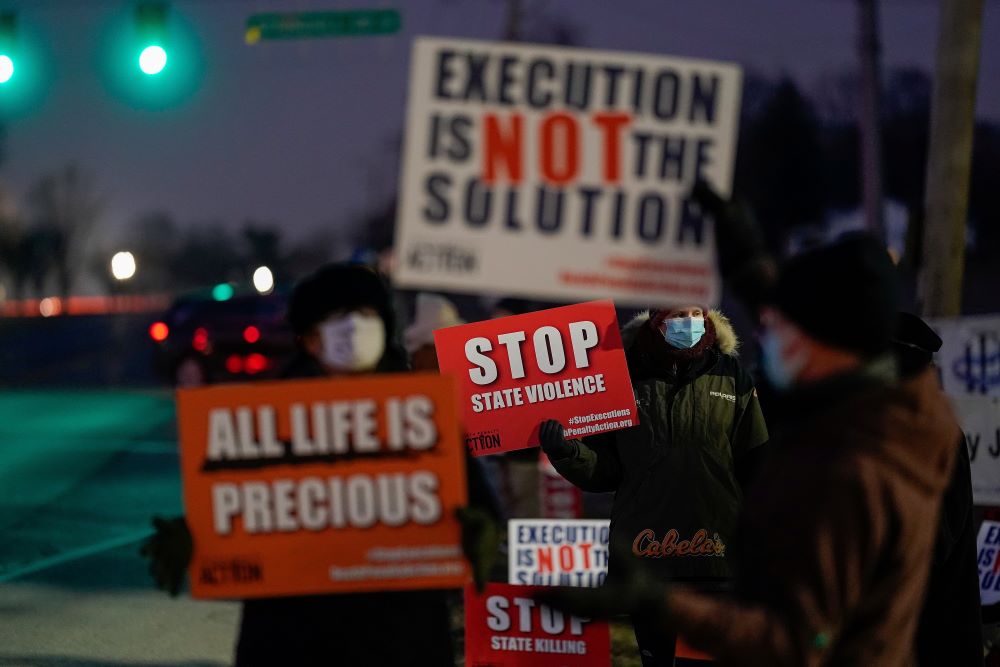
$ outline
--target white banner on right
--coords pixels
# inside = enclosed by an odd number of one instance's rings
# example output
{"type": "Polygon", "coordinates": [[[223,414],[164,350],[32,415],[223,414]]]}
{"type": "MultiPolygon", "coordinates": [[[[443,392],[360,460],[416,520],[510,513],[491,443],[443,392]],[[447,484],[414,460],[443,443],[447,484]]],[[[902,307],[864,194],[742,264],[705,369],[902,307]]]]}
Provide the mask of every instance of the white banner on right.
{"type": "Polygon", "coordinates": [[[1000,506],[1000,397],[968,396],[970,397],[951,398],[959,420],[965,434],[971,465],[973,500],[976,505],[987,506],[1000,506]]]}
{"type": "Polygon", "coordinates": [[[943,388],[946,394],[953,397],[976,395],[1000,396],[1000,314],[992,314],[953,318],[929,319],[929,323],[943,340],[942,349],[937,353],[936,360],[941,370],[943,388]]]}

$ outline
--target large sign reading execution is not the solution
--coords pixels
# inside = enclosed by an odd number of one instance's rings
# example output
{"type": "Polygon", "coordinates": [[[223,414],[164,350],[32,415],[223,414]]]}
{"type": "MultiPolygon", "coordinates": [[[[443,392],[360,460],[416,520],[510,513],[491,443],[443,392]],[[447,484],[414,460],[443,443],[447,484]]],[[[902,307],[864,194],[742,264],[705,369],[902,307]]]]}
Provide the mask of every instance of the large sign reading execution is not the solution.
{"type": "Polygon", "coordinates": [[[737,137],[741,71],[733,64],[671,57],[462,40],[419,38],[413,47],[401,199],[397,219],[398,282],[404,286],[455,291],[500,293],[565,300],[612,298],[621,304],[708,303],[718,300],[718,288],[710,226],[686,195],[697,178],[704,178],[725,194],[730,190],[737,137]]]}
{"type": "Polygon", "coordinates": [[[407,374],[348,379],[261,383],[182,390],[177,394],[186,517],[193,537],[194,552],[190,570],[192,595],[203,598],[240,598],[381,590],[459,587],[467,575],[460,546],[460,528],[453,511],[466,502],[465,468],[451,378],[435,375],[407,374]]]}

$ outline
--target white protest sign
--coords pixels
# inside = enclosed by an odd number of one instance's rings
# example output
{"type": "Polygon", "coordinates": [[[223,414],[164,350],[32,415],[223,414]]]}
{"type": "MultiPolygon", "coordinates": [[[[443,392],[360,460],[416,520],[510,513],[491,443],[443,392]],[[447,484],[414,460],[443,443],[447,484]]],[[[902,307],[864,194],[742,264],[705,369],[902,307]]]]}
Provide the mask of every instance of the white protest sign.
{"type": "Polygon", "coordinates": [[[741,70],[733,64],[662,56],[452,39],[417,38],[412,53],[406,136],[396,234],[397,266],[394,280],[403,287],[466,292],[485,292],[568,301],[613,298],[618,304],[715,303],[719,295],[711,227],[686,196],[697,177],[704,178],[725,194],[731,189],[742,78],[741,70]]]}
{"type": "Polygon", "coordinates": [[[974,504],[984,506],[1000,506],[1000,398],[971,396],[951,399],[964,432],[970,460],[973,497],[974,504]]]}
{"type": "Polygon", "coordinates": [[[998,557],[1000,553],[1000,522],[992,521],[983,521],[980,527],[977,539],[978,567],[979,571],[981,604],[985,606],[1000,602],[1000,561],[998,557]]]}
{"type": "Polygon", "coordinates": [[[980,315],[955,318],[934,319],[927,321],[942,339],[943,344],[936,356],[936,361],[941,370],[943,389],[948,396],[981,395],[1000,396],[1000,315],[980,315]]]}
{"type": "Polygon", "coordinates": [[[553,585],[591,587],[600,586],[606,577],[609,553],[608,546],[610,524],[609,520],[572,520],[526,519],[508,521],[509,563],[508,583],[519,585],[553,585]]]}

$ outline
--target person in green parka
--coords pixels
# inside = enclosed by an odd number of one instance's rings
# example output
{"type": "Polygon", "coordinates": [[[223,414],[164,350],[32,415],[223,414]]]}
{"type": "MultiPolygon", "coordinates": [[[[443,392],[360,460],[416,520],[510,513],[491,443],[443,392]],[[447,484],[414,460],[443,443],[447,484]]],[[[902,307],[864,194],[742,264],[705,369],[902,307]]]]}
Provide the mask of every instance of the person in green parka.
{"type": "MultiPolygon", "coordinates": [[[[623,328],[622,337],[638,408],[638,426],[577,441],[565,439],[562,424],[552,419],[540,425],[540,443],[559,474],[586,492],[615,492],[611,516],[611,558],[607,582],[615,582],[617,558],[638,558],[658,580],[684,582],[703,590],[724,590],[733,572],[730,544],[747,486],[762,458],[769,437],[751,376],[743,368],[737,356],[738,340],[728,320],[720,313],[695,305],[665,308],[641,314],[623,328]]],[[[644,667],[673,664],[675,636],[665,635],[659,626],[649,627],[645,619],[634,616],[632,620],[644,667]]]]}

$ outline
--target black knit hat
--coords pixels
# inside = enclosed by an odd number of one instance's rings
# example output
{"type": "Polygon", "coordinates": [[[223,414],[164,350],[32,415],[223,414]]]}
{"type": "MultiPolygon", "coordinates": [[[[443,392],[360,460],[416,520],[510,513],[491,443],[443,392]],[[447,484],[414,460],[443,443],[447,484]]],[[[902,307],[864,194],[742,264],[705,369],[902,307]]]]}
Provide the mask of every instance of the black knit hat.
{"type": "Polygon", "coordinates": [[[364,307],[375,308],[386,325],[388,335],[394,330],[394,320],[389,289],[375,271],[366,265],[350,263],[335,263],[323,267],[297,284],[291,295],[288,307],[287,318],[295,333],[301,335],[335,311],[342,310],[350,311],[364,307]]]}
{"type": "Polygon", "coordinates": [[[887,351],[890,347],[896,327],[899,293],[897,271],[883,244],[868,234],[851,234],[832,244],[803,253],[788,260],[781,269],[774,297],[774,305],[787,317],[809,335],[830,345],[871,357],[887,351]]]}
{"type": "Polygon", "coordinates": [[[898,312],[894,340],[895,344],[913,347],[925,352],[929,357],[940,350],[944,340],[923,320],[919,316],[906,312],[898,312]]]}
{"type": "Polygon", "coordinates": [[[943,341],[928,324],[916,315],[901,311],[897,316],[895,333],[893,343],[895,355],[903,376],[909,376],[921,370],[932,363],[934,354],[941,348],[943,341]]]}

